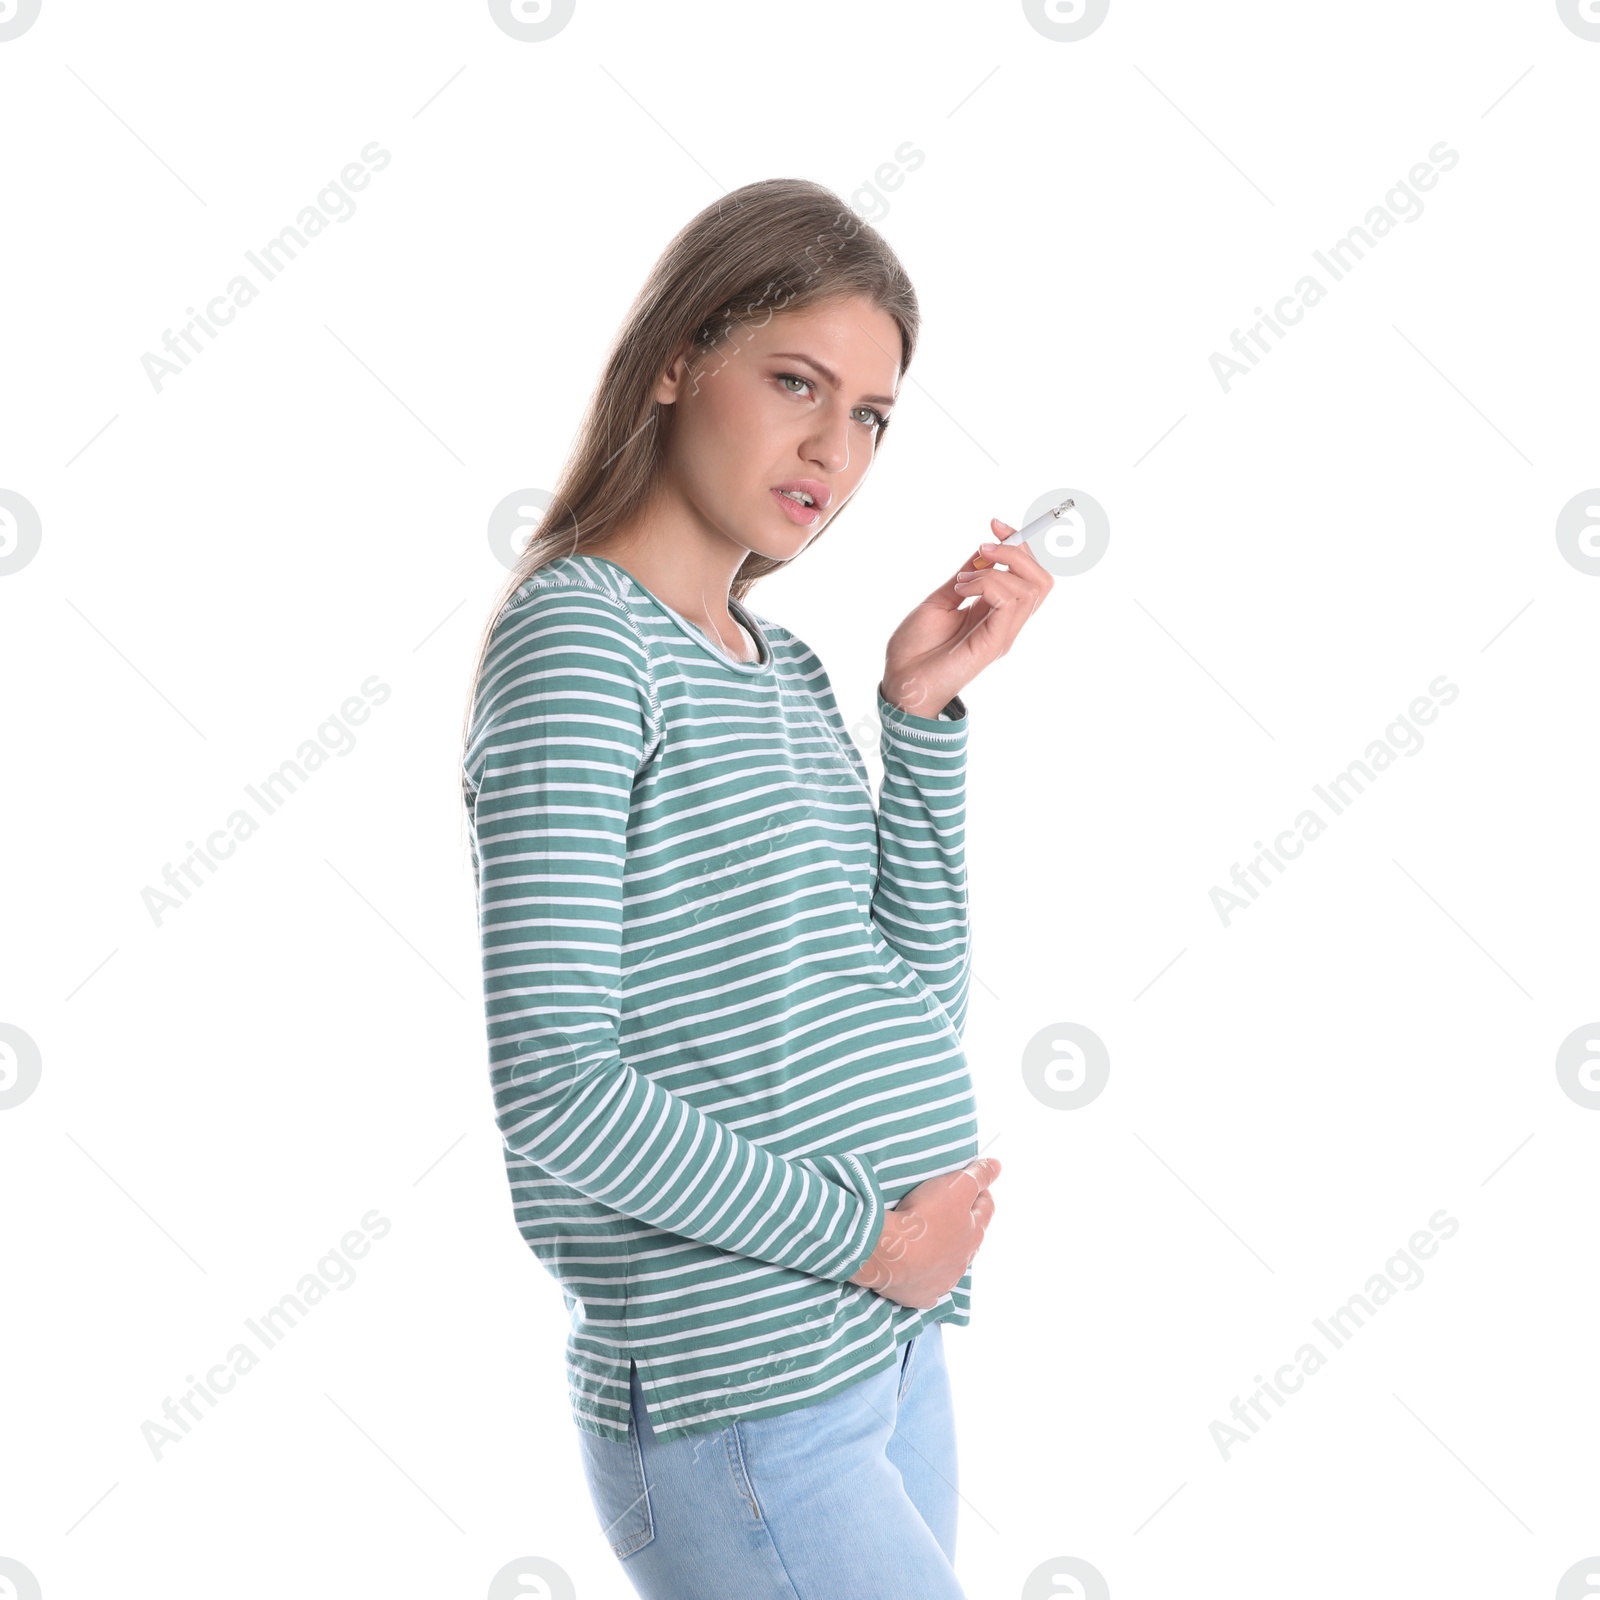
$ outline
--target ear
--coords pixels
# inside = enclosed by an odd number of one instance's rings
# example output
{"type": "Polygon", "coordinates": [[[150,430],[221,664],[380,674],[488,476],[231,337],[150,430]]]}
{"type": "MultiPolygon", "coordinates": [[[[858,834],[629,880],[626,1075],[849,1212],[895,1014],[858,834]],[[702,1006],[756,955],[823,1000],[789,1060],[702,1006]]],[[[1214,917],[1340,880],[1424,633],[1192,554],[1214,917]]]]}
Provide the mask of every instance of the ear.
{"type": "Polygon", "coordinates": [[[694,347],[693,339],[686,339],[679,346],[664,372],[658,379],[652,394],[654,401],[663,404],[674,404],[684,392],[691,392],[693,387],[693,374],[690,368],[690,360],[694,347]]]}

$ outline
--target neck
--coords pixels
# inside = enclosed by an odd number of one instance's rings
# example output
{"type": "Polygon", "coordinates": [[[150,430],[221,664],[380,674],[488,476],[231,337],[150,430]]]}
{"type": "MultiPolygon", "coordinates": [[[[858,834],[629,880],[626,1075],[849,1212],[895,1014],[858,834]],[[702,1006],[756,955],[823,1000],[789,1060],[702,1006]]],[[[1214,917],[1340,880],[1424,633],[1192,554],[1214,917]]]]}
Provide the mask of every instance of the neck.
{"type": "Polygon", "coordinates": [[[603,556],[621,566],[675,612],[713,633],[725,644],[732,640],[734,654],[746,653],[738,625],[728,605],[732,582],[748,551],[725,540],[718,540],[719,549],[692,538],[674,537],[664,531],[646,538],[618,531],[588,547],[586,553],[603,556]]]}
{"type": "Polygon", "coordinates": [[[698,578],[668,554],[664,556],[665,541],[625,543],[608,538],[589,547],[584,553],[601,556],[618,564],[662,602],[705,633],[712,644],[733,659],[747,664],[760,661],[760,650],[733,615],[729,606],[730,574],[698,578]]]}

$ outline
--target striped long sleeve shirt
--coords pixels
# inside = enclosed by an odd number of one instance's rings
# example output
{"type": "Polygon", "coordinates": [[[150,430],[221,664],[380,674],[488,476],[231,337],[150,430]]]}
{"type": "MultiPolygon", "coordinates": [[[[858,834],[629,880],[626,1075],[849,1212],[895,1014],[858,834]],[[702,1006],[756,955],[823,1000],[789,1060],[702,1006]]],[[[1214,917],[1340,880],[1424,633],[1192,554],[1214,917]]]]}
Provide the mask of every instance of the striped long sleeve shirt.
{"type": "Polygon", "coordinates": [[[517,1224],[528,1247],[561,1285],[567,1310],[566,1373],[575,1424],[603,1438],[627,1439],[632,1360],[655,1433],[666,1439],[805,1407],[895,1363],[899,1346],[933,1321],[969,1322],[970,1272],[931,1309],[909,1308],[849,1281],[877,1246],[886,1209],[922,1180],[960,1168],[978,1154],[975,1102],[962,1043],[971,971],[963,838],[967,713],[958,697],[937,718],[907,714],[877,695],[883,775],[877,804],[819,658],[793,634],[730,600],[760,659],[738,663],[609,558],[573,554],[543,565],[509,600],[491,629],[463,765],[479,909],[491,1092],[517,1224]]]}

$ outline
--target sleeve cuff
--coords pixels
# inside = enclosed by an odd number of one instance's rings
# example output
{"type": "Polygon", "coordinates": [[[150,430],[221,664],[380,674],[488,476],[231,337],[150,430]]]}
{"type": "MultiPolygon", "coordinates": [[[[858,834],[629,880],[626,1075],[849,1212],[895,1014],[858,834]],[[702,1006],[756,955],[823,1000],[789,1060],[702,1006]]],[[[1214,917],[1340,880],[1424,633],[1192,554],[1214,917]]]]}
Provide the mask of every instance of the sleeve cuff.
{"type": "Polygon", "coordinates": [[[954,747],[965,743],[968,721],[967,708],[959,695],[953,696],[937,716],[922,716],[906,712],[887,700],[880,686],[877,691],[877,708],[880,722],[886,731],[922,743],[940,744],[954,747]]]}
{"type": "Polygon", "coordinates": [[[870,1161],[853,1151],[840,1156],[830,1155],[810,1158],[814,1163],[831,1167],[846,1186],[851,1188],[864,1203],[857,1226],[861,1231],[854,1241],[847,1260],[830,1271],[818,1275],[840,1282],[846,1282],[857,1273],[876,1250],[885,1226],[886,1201],[875,1169],[870,1161]]]}

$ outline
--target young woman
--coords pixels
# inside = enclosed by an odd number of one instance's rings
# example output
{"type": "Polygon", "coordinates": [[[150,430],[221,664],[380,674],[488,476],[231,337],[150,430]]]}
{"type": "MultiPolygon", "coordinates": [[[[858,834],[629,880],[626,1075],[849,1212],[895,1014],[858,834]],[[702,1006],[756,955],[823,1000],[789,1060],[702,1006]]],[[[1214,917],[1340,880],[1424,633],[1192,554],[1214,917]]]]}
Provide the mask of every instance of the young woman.
{"type": "MultiPolygon", "coordinates": [[[[565,1361],[581,1463],[608,1541],[643,1597],[955,1598],[956,1444],[941,1325],[969,1322],[970,1265],[995,1210],[962,1043],[971,970],[963,846],[967,712],[958,691],[1008,649],[1053,582],[1025,545],[940,583],[889,638],[877,698],[883,778],[877,806],[821,662],[799,637],[744,605],[755,582],[803,553],[849,502],[869,471],[918,336],[917,298],[892,250],[820,185],[781,179],[740,188],[698,215],[665,250],[622,326],[553,499],[484,632],[466,729],[463,773],[480,907],[491,1082],[516,1216],[526,1243],[561,1284],[570,1319],[565,1361]]],[[[853,564],[838,543],[819,554],[848,598],[853,564]]]]}

